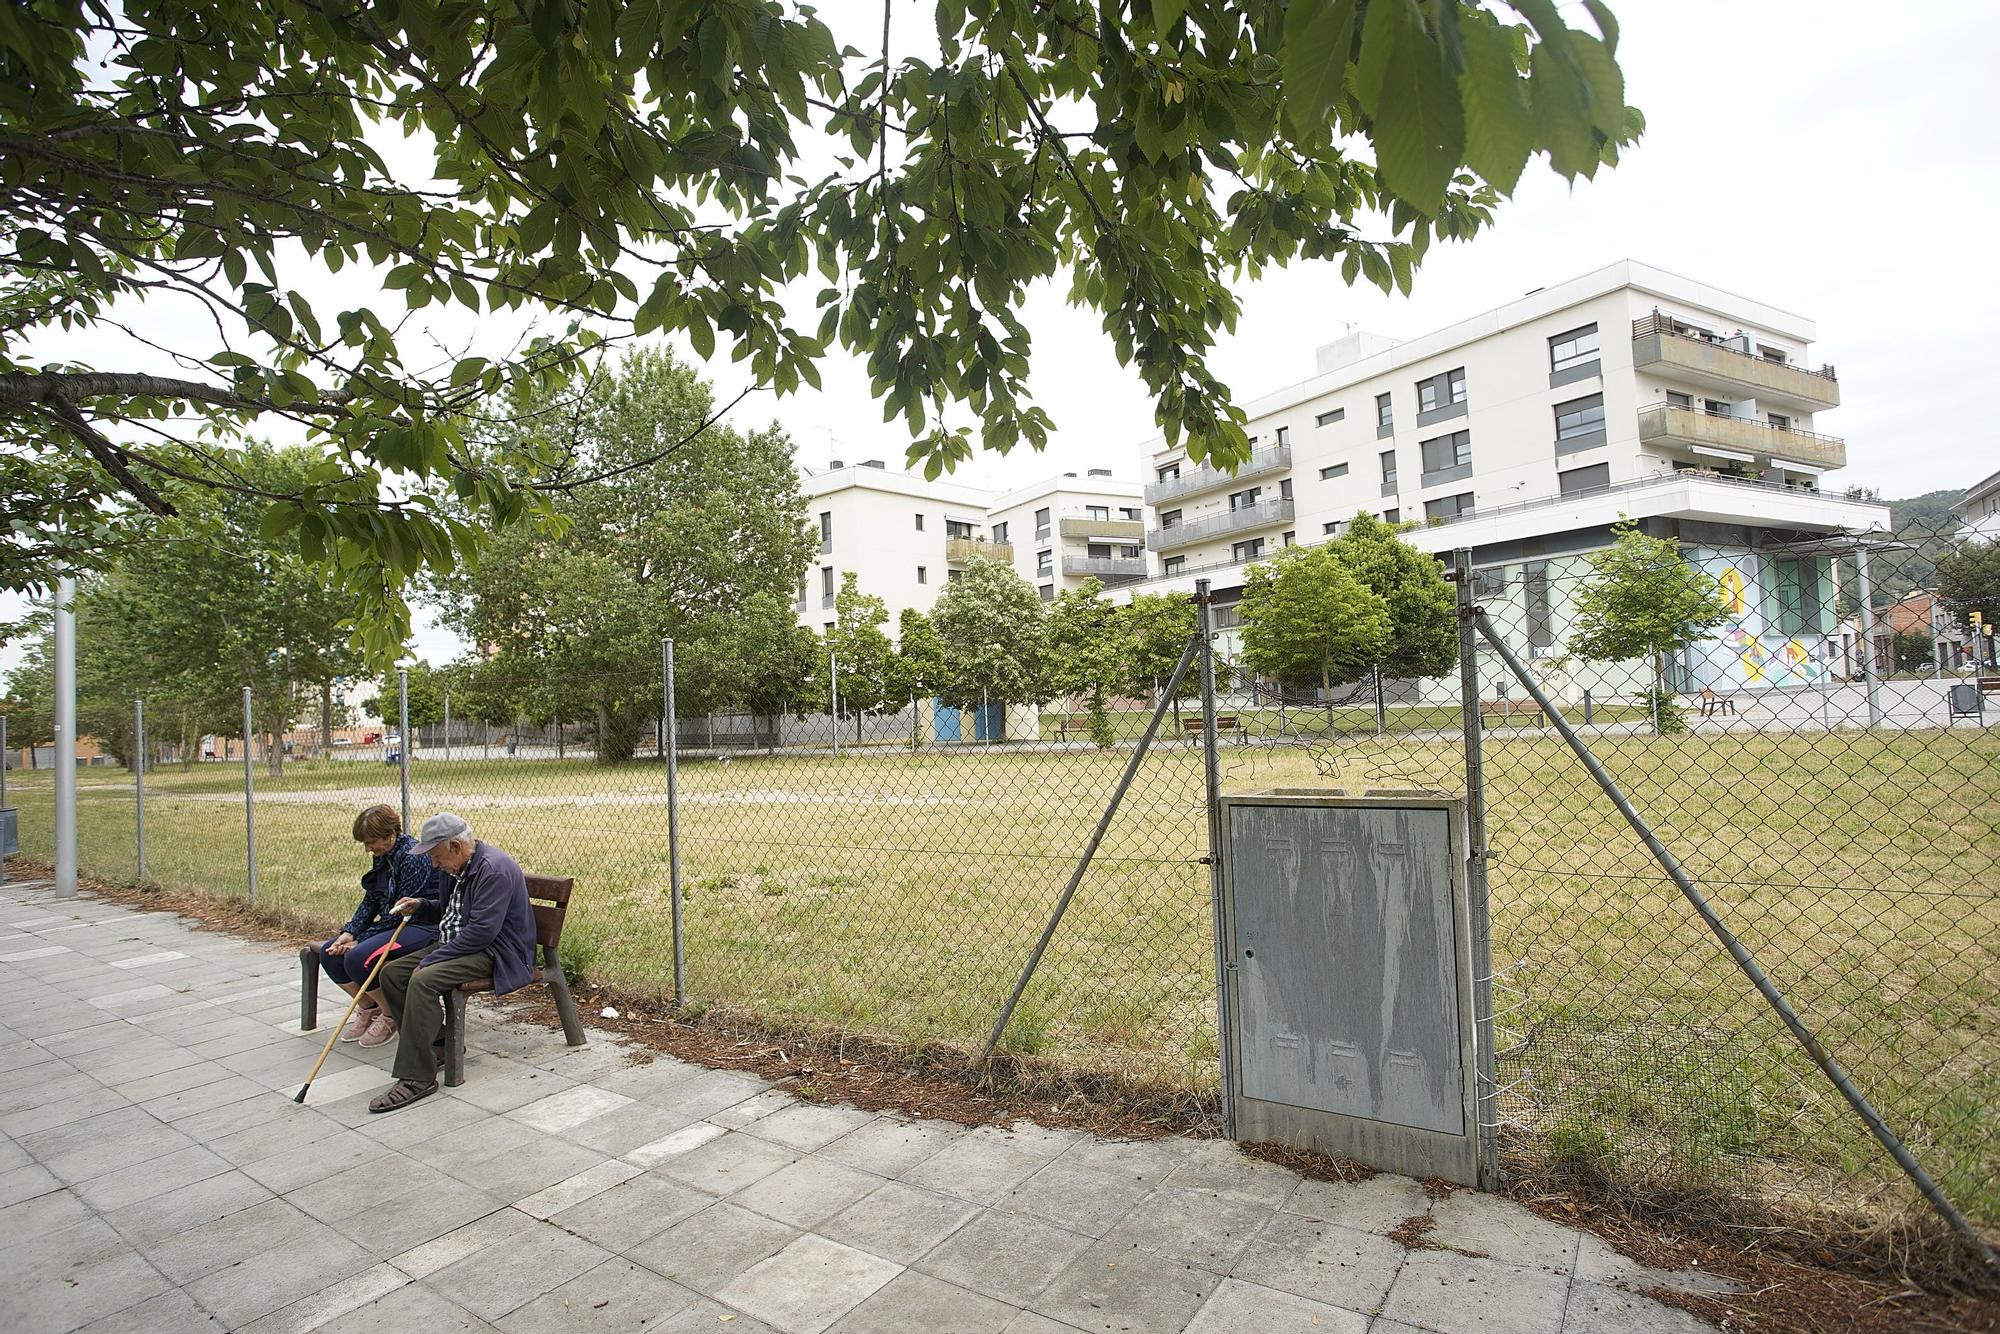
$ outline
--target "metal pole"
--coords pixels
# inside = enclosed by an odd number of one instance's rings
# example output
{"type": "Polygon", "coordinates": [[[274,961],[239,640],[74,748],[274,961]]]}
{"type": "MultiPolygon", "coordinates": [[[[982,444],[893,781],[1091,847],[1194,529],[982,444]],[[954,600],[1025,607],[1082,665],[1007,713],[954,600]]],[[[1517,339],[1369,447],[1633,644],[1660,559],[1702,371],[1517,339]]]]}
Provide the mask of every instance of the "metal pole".
{"type": "Polygon", "coordinates": [[[135,789],[136,882],[142,884],[147,881],[146,868],[144,814],[144,777],[147,759],[144,708],[143,699],[135,699],[135,734],[133,748],[133,765],[135,789]]]}
{"type": "Polygon", "coordinates": [[[1879,696],[1879,676],[1875,653],[1877,624],[1873,601],[1873,587],[1870,571],[1868,550],[1864,544],[1856,551],[1856,563],[1861,609],[1859,620],[1863,639],[1861,659],[1868,713],[1868,725],[1871,729],[1881,725],[1883,717],[1879,696]]]}
{"type": "Polygon", "coordinates": [[[839,705],[836,655],[829,651],[829,711],[833,756],[837,759],[839,755],[840,732],[838,715],[839,705]]]}
{"type": "Polygon", "coordinates": [[[982,699],[976,731],[984,730],[986,743],[990,746],[992,739],[992,729],[990,721],[990,700],[988,691],[982,687],[982,699]]]}
{"type": "Polygon", "coordinates": [[[1221,798],[1217,730],[1210,581],[1202,577],[1195,586],[1201,656],[1200,661],[1209,875],[1216,974],[1216,1007],[1223,1130],[1232,1140],[1236,1134],[1234,1059],[1229,1021],[1231,990],[1224,927],[1224,868],[1222,858],[1221,798]]]}
{"type": "Polygon", "coordinates": [[[249,901],[254,905],[257,898],[258,881],[255,836],[254,801],[254,768],[252,758],[252,689],[246,685],[242,690],[242,733],[244,741],[243,763],[248,885],[249,901]]]}
{"type": "MultiPolygon", "coordinates": [[[[7,777],[11,756],[7,741],[7,717],[5,713],[0,713],[0,811],[7,809],[7,777]]],[[[0,848],[0,885],[6,882],[5,860],[5,850],[0,848]]]]}
{"type": "Polygon", "coordinates": [[[399,667],[397,672],[398,686],[398,753],[402,824],[405,832],[411,829],[410,745],[408,698],[408,669],[399,667]]]}
{"type": "Polygon", "coordinates": [[[452,744],[450,698],[449,689],[443,691],[443,759],[448,762],[452,757],[452,744]]]}
{"type": "Polygon", "coordinates": [[[1989,1267],[2000,1269],[2000,1260],[1969,1221],[1955,1207],[1853,1083],[1845,1071],[1805,1025],[1784,996],[1703,895],[1689,874],[1654,832],[1607,771],[1534,682],[1527,670],[1502,642],[1483,613],[1476,613],[1477,625],[1515,676],[1519,678],[1592,776],[1720,942],[1812,1060],[1925,1197],[1989,1267]]]}
{"type": "Polygon", "coordinates": [[[55,610],[54,730],[55,752],[55,891],[57,898],[70,898],[76,895],[78,867],[76,836],[76,758],[75,635],[73,610],[74,580],[66,576],[58,577],[55,610]]]}
{"type": "Polygon", "coordinates": [[[982,1050],[978,1063],[982,1068],[987,1064],[1033,974],[1036,970],[1120,805],[1199,646],[1197,639],[1190,639],[1169,681],[1168,690],[1157,705],[1145,730],[1028,960],[982,1050]]]}
{"type": "Polygon", "coordinates": [[[1373,671],[1373,681],[1375,710],[1376,736],[1382,736],[1386,731],[1386,704],[1383,679],[1378,665],[1373,671]]]}
{"type": "Polygon", "coordinates": [[[1454,552],[1453,561],[1459,622],[1459,660],[1466,791],[1467,893],[1474,989],[1475,1055],[1478,1131],[1480,1138],[1480,1181],[1483,1188],[1493,1189],[1501,1182],[1498,1138],[1497,1069],[1486,820],[1483,757],[1483,737],[1474,617],[1479,613],[1474,598],[1470,550],[1461,548],[1454,552]]]}
{"type": "Polygon", "coordinates": [[[685,1003],[685,969],[682,910],[682,882],[678,816],[677,768],[678,750],[677,704],[673,640],[667,637],[662,642],[662,665],[664,688],[664,715],[663,726],[666,773],[670,862],[670,900],[675,1003],[678,1008],[685,1003]]]}

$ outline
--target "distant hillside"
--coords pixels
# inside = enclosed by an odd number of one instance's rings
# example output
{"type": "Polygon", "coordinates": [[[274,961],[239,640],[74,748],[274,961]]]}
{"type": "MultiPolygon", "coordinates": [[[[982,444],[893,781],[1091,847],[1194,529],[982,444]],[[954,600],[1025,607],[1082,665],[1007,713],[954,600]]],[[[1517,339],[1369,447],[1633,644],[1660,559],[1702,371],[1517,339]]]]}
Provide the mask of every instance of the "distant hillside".
{"type": "Polygon", "coordinates": [[[1877,562],[1876,586],[1889,598],[1899,597],[1913,589],[1928,586],[1933,578],[1936,558],[1953,550],[1959,520],[1950,507],[1964,495],[1963,489],[1941,489],[1904,499],[1890,500],[1892,530],[1898,539],[1910,544],[1912,551],[1891,553],[1877,562]]]}

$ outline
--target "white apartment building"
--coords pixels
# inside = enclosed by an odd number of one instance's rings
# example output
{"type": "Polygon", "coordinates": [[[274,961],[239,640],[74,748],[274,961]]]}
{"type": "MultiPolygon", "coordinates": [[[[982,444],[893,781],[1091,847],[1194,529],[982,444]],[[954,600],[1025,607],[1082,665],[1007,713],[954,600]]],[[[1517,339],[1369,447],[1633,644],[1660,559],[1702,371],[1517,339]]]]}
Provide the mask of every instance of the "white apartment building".
{"type": "Polygon", "coordinates": [[[1987,542],[2000,540],[2000,472],[1996,472],[1974,484],[1952,508],[1962,520],[1958,535],[1961,540],[1987,542]]]}
{"type": "Polygon", "coordinates": [[[1550,603],[1550,588],[1574,585],[1581,554],[1608,544],[1612,523],[1629,516],[1732,579],[1742,618],[1726,630],[1727,653],[1691,653],[1676,683],[1685,687],[1801,684],[1831,670],[1837,638],[1828,546],[1801,546],[1803,539],[1888,528],[1888,508],[1822,493],[1820,477],[1846,463],[1845,443],[1816,429],[1818,414],[1840,404],[1833,368],[1814,365],[1812,320],[1635,262],[1621,261],[1407,342],[1359,332],[1319,349],[1316,376],[1246,404],[1255,452],[1233,475],[1190,463],[1183,448],[1155,448],[1145,498],[1154,516],[1145,541],[1162,566],[1138,591],[1186,591],[1204,574],[1215,588],[1226,626],[1247,566],[1287,545],[1327,540],[1359,511],[1421,524],[1406,539],[1432,553],[1471,548],[1485,601],[1515,597],[1536,651],[1559,652],[1568,609],[1550,603]]]}
{"type": "Polygon", "coordinates": [[[1144,579],[1150,573],[1144,543],[1143,489],[1137,482],[1116,480],[1108,469],[1089,469],[1081,478],[1074,471],[994,498],[988,511],[991,537],[994,544],[1011,546],[1014,570],[1035,585],[1045,601],[1053,600],[1060,590],[1078,587],[1086,578],[1097,577],[1107,588],[1144,579]]]}
{"type": "Polygon", "coordinates": [[[818,557],[801,586],[797,604],[799,624],[820,633],[836,621],[835,600],[845,574],[855,573],[860,591],[883,599],[892,636],[904,608],[929,612],[939,592],[976,557],[1008,564],[1048,600],[1094,574],[1109,586],[1146,576],[1141,485],[1115,479],[1105,470],[1069,473],[1000,496],[978,487],[891,470],[881,459],[854,465],[839,463],[801,480],[809,527],[819,535],[818,557]]]}

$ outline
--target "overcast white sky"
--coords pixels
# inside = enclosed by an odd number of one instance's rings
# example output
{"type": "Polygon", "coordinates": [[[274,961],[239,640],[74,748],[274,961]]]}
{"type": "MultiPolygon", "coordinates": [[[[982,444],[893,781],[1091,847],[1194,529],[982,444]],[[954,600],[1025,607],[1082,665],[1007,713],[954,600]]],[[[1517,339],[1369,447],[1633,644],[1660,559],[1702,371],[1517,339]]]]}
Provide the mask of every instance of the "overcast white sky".
{"type": "MultiPolygon", "coordinates": [[[[1433,250],[1409,298],[1344,287],[1333,264],[1304,265],[1243,285],[1244,317],[1220,342],[1213,365],[1242,401],[1311,375],[1314,349],[1349,324],[1400,337],[1419,334],[1618,258],[1636,258],[1816,319],[1818,359],[1838,366],[1844,405],[1814,425],[1848,440],[1850,464],[1831,483],[1873,485],[1891,497],[1968,484],[2000,466],[1988,405],[1995,307],[2000,305],[2000,249],[1989,240],[2000,205],[1992,52],[2000,46],[2000,5],[1975,2],[1889,6],[1858,0],[1616,0],[1629,99],[1647,114],[1649,135],[1617,168],[1573,189],[1532,164],[1515,199],[1501,207],[1496,226],[1470,243],[1433,250]]],[[[1032,299],[1024,317],[1036,339],[1033,391],[1058,426],[1048,454],[978,459],[957,475],[976,484],[1010,486],[1099,465],[1136,478],[1153,420],[1136,375],[1118,365],[1094,315],[1069,309],[1054,286],[1032,299]]],[[[824,391],[778,400],[755,394],[734,416],[746,428],[777,418],[791,432],[804,465],[878,457],[900,463],[908,436],[883,424],[858,361],[838,355],[822,368],[824,391]]],[[[452,656],[451,638],[426,625],[418,651],[435,660],[452,656]]],[[[722,398],[742,385],[722,353],[712,373],[722,398]]],[[[840,36],[871,50],[880,38],[858,30],[840,36]]],[[[0,650],[0,671],[18,657],[11,645],[0,650]]],[[[905,33],[928,14],[916,6],[905,33]]]]}

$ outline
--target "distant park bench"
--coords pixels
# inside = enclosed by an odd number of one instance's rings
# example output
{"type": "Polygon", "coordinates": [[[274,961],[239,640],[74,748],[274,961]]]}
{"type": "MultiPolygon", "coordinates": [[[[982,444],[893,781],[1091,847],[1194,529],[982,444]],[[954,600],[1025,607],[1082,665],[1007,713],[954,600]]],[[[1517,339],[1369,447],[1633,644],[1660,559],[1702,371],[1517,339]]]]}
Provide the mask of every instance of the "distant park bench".
{"type": "MultiPolygon", "coordinates": [[[[1246,735],[1242,729],[1239,715],[1231,714],[1217,714],[1215,720],[1217,735],[1232,734],[1241,738],[1246,735]]],[[[1182,718],[1183,732],[1190,737],[1202,735],[1204,728],[1204,721],[1200,716],[1182,718]]]]}
{"type": "Polygon", "coordinates": [[[1090,720],[1088,714],[1071,714],[1058,719],[1057,730],[1057,740],[1068,740],[1072,735],[1089,736],[1090,720]]]}
{"type": "Polygon", "coordinates": [[[1481,700],[1480,711],[1483,723],[1488,727],[1495,725],[1493,720],[1497,718],[1503,727],[1509,717],[1520,714],[1533,715],[1538,726],[1546,724],[1541,707],[1531,699],[1510,699],[1481,700]]]}

